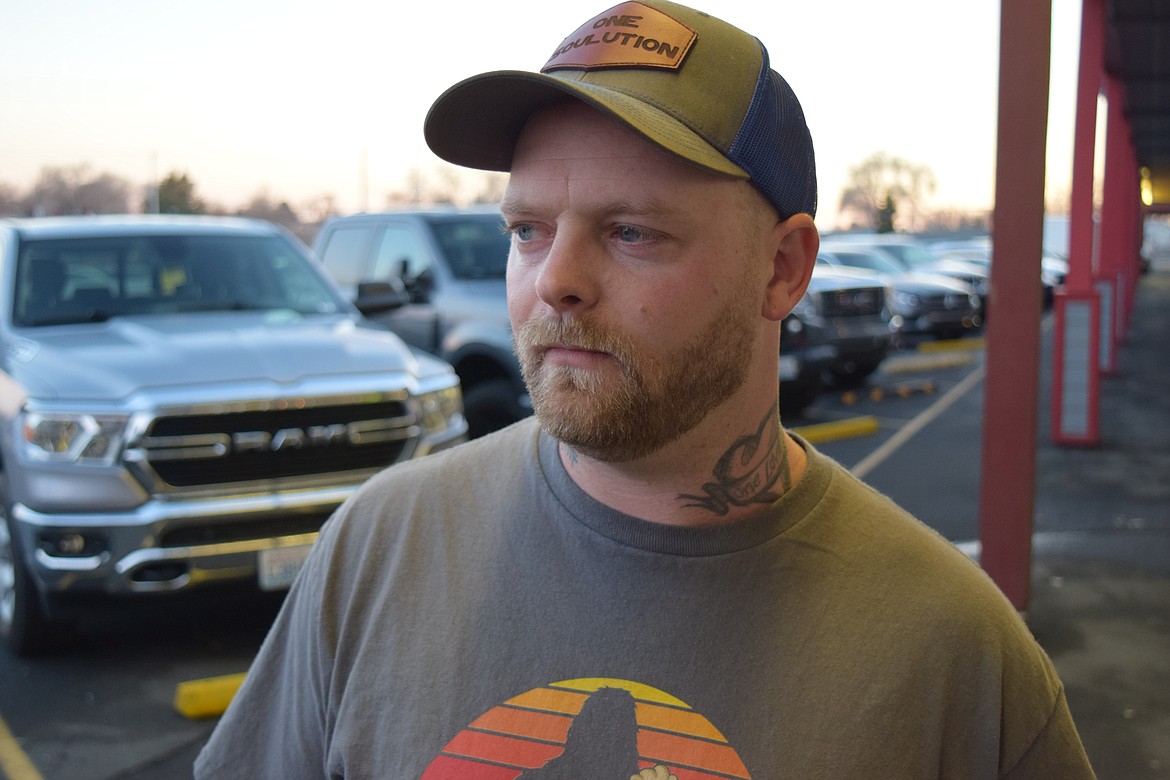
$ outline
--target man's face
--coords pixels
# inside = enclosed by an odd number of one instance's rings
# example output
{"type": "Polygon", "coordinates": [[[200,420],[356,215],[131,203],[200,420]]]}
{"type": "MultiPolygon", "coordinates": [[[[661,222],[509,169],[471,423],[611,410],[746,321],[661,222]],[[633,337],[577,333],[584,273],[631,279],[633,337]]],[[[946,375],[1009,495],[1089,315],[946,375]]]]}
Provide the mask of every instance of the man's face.
{"type": "Polygon", "coordinates": [[[572,103],[547,110],[530,120],[516,150],[502,213],[513,237],[507,277],[509,309],[522,371],[539,421],[549,433],[585,455],[612,463],[645,457],[689,431],[742,385],[751,367],[758,332],[768,324],[761,315],[762,289],[771,269],[757,250],[766,227],[757,215],[745,214],[746,184],[701,171],[661,151],[591,109],[572,103]]]}

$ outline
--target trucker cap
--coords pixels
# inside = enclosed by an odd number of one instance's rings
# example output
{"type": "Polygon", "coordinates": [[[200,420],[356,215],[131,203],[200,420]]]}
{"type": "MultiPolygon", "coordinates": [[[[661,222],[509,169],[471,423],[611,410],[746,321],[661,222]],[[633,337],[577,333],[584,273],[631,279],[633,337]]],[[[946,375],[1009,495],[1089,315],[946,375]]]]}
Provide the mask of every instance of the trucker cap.
{"type": "Polygon", "coordinates": [[[757,38],[705,13],[665,0],[629,0],[589,20],[559,44],[540,72],[498,71],[473,76],[449,88],[434,102],[424,122],[424,135],[430,148],[442,159],[470,168],[509,171],[514,147],[528,117],[537,109],[571,96],[594,106],[656,145],[703,168],[750,181],[785,218],[801,212],[815,216],[817,193],[813,145],[800,104],[788,83],[771,68],[767,51],[757,38]]]}

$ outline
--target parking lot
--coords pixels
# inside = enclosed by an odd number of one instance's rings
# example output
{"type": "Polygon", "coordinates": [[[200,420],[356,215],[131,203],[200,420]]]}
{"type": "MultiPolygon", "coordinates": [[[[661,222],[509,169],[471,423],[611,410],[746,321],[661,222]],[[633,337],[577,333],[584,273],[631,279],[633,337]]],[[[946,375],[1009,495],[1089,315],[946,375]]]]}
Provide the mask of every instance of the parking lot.
{"type": "MultiPolygon", "coordinates": [[[[1143,436],[1143,420],[1167,422],[1167,399],[1137,416],[1132,410],[1146,383],[1163,372],[1154,359],[1170,305],[1170,270],[1151,277],[1159,313],[1145,342],[1137,332],[1126,349],[1140,350],[1130,373],[1103,391],[1103,420],[1108,421],[1110,442],[1102,451],[1067,451],[1040,443],[1033,605],[1028,619],[1066,681],[1071,706],[1100,778],[1165,777],[1170,770],[1170,696],[1165,687],[1170,656],[1170,556],[1166,505],[1152,488],[1143,496],[1086,477],[1106,457],[1114,464],[1130,450],[1126,436],[1143,436]]],[[[189,776],[191,762],[215,724],[213,719],[190,720],[175,712],[176,684],[245,670],[279,604],[279,598],[219,590],[163,604],[146,604],[84,629],[79,643],[68,652],[32,662],[0,654],[0,767],[10,780],[138,780],[189,776]]],[[[977,538],[983,356],[977,336],[937,350],[907,350],[893,355],[862,389],[827,391],[802,417],[785,422],[947,537],[974,553],[977,538]]],[[[1138,441],[1147,463],[1170,463],[1169,447],[1138,441]]],[[[1124,462],[1117,479],[1126,480],[1124,462]]]]}

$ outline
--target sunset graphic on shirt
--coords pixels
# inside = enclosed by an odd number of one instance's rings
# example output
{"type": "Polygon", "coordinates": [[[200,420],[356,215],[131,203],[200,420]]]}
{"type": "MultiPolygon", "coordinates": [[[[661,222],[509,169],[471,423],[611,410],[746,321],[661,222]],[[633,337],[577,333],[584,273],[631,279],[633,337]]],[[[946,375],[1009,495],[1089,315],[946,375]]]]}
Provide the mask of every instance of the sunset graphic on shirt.
{"type": "Polygon", "coordinates": [[[728,741],[707,719],[680,700],[653,687],[620,679],[595,678],[561,681],[523,693],[487,711],[454,737],[421,776],[421,780],[524,780],[555,777],[630,778],[645,770],[648,777],[666,777],[665,771],[678,780],[750,780],[750,774],[728,741]]]}

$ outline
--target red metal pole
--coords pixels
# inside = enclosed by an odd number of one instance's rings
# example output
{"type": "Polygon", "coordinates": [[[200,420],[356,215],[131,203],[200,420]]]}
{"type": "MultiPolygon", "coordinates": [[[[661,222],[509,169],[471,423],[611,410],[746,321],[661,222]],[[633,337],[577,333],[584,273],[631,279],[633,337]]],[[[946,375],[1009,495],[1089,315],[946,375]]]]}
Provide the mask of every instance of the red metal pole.
{"type": "Polygon", "coordinates": [[[1135,284],[1140,274],[1140,255],[1142,250],[1143,230],[1143,205],[1141,199],[1141,178],[1137,155],[1132,136],[1132,126],[1126,117],[1126,169],[1128,194],[1125,228],[1125,243],[1119,259],[1120,283],[1117,342],[1119,346],[1124,342],[1129,325],[1135,284]]]}
{"type": "Polygon", "coordinates": [[[1103,0],[1083,0],[1070,213],[1069,272],[1063,289],[1057,292],[1055,306],[1052,436],[1055,443],[1066,445],[1094,445],[1099,443],[1098,415],[1100,308],[1098,294],[1093,284],[1093,205],[1096,110],[1103,69],[1103,0]]]}
{"type": "Polygon", "coordinates": [[[1124,85],[1116,78],[1106,74],[1107,120],[1103,201],[1101,211],[1099,261],[1095,283],[1100,294],[1099,368],[1106,375],[1113,375],[1118,371],[1117,348],[1120,342],[1121,304],[1124,294],[1125,263],[1131,244],[1132,207],[1138,196],[1138,191],[1129,189],[1132,179],[1129,168],[1131,163],[1129,127],[1123,109],[1125,96],[1124,85]]]}
{"type": "Polygon", "coordinates": [[[993,217],[991,283],[985,367],[983,439],[981,455],[980,516],[981,564],[1017,609],[1026,612],[1030,593],[1039,367],[1039,327],[1042,303],[1040,268],[1043,238],[1045,161],[1051,37],[1051,0],[1026,2],[1002,1],[1001,6],[999,100],[995,201],[993,217]]]}
{"type": "Polygon", "coordinates": [[[1130,167],[1132,179],[1131,189],[1138,194],[1133,204],[1129,249],[1127,256],[1125,296],[1124,302],[1122,336],[1127,333],[1131,320],[1138,282],[1141,274],[1141,255],[1144,243],[1144,230],[1147,208],[1141,200],[1141,173],[1136,150],[1131,141],[1130,149],[1131,163],[1130,167]]]}

